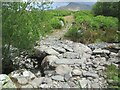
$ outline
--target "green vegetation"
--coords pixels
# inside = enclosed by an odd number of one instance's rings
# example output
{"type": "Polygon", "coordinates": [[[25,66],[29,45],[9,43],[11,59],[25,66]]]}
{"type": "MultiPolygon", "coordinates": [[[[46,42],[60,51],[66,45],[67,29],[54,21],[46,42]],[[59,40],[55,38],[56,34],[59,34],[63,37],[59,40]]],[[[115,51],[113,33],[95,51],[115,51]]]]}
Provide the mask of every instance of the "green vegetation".
{"type": "MultiPolygon", "coordinates": [[[[61,12],[49,10],[48,11],[43,9],[43,8],[40,10],[33,7],[28,8],[29,4],[30,5],[29,1],[28,3],[13,2],[6,2],[2,3],[2,39],[2,46],[3,54],[2,52],[3,60],[2,59],[3,67],[3,73],[9,71],[10,72],[12,68],[12,61],[11,50],[11,46],[18,49],[19,52],[15,54],[21,55],[20,54],[20,52],[25,51],[29,53],[32,49],[35,44],[36,41],[40,39],[40,37],[42,37],[50,33],[55,29],[59,29],[63,27],[62,26],[60,22],[61,19],[64,23],[64,18],[62,18],[63,16],[71,14],[70,11],[66,12],[67,11],[61,11],[61,12]],[[28,10],[25,9],[27,8],[28,10]],[[9,70],[8,69],[9,67],[9,70]]],[[[49,6],[49,2],[48,4],[43,4],[41,5],[47,6],[49,6]]],[[[42,7],[44,6],[40,6],[42,7]]]]}
{"type": "Polygon", "coordinates": [[[76,12],[74,16],[75,16],[75,20],[76,24],[73,25],[70,29],[65,35],[65,37],[66,37],[74,41],[78,41],[83,43],[87,43],[102,42],[100,41],[107,42],[118,42],[120,41],[119,38],[120,33],[117,33],[118,29],[118,19],[114,17],[106,17],[101,15],[97,16],[95,16],[89,11],[78,11],[80,12],[76,12]]]}
{"type": "Polygon", "coordinates": [[[119,3],[117,2],[98,2],[93,6],[93,10],[92,10],[95,15],[99,15],[110,16],[118,17],[119,15],[119,7],[118,9],[120,2],[119,3]]]}
{"type": "Polygon", "coordinates": [[[61,29],[62,27],[62,25],[60,21],[63,21],[65,23],[64,19],[60,17],[58,17],[51,19],[50,24],[51,22],[51,24],[54,29],[61,29]]]}
{"type": "Polygon", "coordinates": [[[120,78],[119,77],[120,73],[118,68],[113,64],[112,64],[108,66],[107,67],[107,68],[105,72],[107,76],[107,79],[110,80],[112,81],[109,81],[109,88],[119,88],[120,90],[120,78]]]}

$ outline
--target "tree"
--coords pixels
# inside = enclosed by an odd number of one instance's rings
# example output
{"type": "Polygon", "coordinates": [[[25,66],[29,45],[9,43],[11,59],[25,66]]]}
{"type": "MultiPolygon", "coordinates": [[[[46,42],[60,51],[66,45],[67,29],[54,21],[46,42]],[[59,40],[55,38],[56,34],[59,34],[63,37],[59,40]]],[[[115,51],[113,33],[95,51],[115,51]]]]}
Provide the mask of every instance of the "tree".
{"type": "MultiPolygon", "coordinates": [[[[44,24],[44,20],[50,20],[48,19],[44,19],[46,16],[45,12],[44,15],[39,9],[35,9],[31,4],[31,2],[6,2],[2,3],[2,36],[2,53],[3,73],[7,72],[8,73],[12,71],[13,70],[12,65],[11,47],[13,48],[17,48],[19,52],[18,51],[18,55],[20,55],[20,52],[24,51],[28,51],[32,49],[36,41],[39,39],[40,35],[43,35],[44,33],[45,32],[43,27],[45,23],[44,24]]],[[[43,8],[42,11],[44,11],[43,8]]],[[[46,5],[45,3],[44,6],[46,5]]]]}
{"type": "Polygon", "coordinates": [[[99,15],[110,16],[118,17],[119,16],[118,13],[119,15],[118,2],[98,2],[93,6],[93,10],[92,10],[95,15],[99,15]]]}

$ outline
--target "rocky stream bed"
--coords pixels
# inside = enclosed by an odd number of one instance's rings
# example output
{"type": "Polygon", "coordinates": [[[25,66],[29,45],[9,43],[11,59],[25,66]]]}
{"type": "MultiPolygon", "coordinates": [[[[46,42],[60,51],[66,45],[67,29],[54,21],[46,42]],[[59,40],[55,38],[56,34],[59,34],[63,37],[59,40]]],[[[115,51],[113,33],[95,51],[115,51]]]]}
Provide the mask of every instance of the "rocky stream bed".
{"type": "Polygon", "coordinates": [[[16,65],[19,67],[18,70],[12,71],[9,75],[3,74],[0,75],[0,87],[3,88],[107,88],[108,84],[108,82],[106,79],[106,75],[104,74],[104,70],[105,70],[107,65],[113,64],[117,66],[118,68],[120,61],[120,49],[119,44],[115,44],[101,43],[85,45],[80,43],[78,43],[68,40],[62,40],[58,38],[51,36],[52,37],[45,38],[40,41],[37,46],[34,47],[35,53],[33,56],[29,57],[26,55],[21,55],[20,57],[16,57],[13,61],[15,66],[16,65]]]}

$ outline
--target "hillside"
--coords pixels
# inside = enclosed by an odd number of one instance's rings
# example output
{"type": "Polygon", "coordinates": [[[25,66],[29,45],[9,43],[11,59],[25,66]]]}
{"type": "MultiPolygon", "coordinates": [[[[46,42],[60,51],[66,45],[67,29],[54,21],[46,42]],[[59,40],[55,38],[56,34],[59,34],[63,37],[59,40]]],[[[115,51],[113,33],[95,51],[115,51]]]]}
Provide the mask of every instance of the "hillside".
{"type": "Polygon", "coordinates": [[[69,5],[59,7],[59,8],[56,9],[59,10],[70,10],[74,11],[83,10],[91,10],[92,9],[92,5],[94,4],[82,3],[72,2],[68,4],[69,5]]]}

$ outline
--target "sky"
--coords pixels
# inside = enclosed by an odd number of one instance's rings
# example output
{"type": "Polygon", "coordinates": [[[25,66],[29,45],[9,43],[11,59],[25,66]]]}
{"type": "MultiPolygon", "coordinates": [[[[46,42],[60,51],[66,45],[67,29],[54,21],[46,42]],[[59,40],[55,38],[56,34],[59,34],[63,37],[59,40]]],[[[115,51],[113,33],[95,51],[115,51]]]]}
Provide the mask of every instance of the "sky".
{"type": "MultiPolygon", "coordinates": [[[[61,6],[65,6],[69,4],[71,2],[54,2],[52,5],[52,6],[53,9],[57,8],[61,6]]],[[[85,3],[89,5],[89,2],[87,2],[85,3]]],[[[96,2],[98,1],[92,0],[95,2],[96,2]]],[[[84,0],[84,2],[85,2],[85,1],[84,0]]],[[[79,2],[78,1],[78,3],[79,3],[79,2]]]]}

